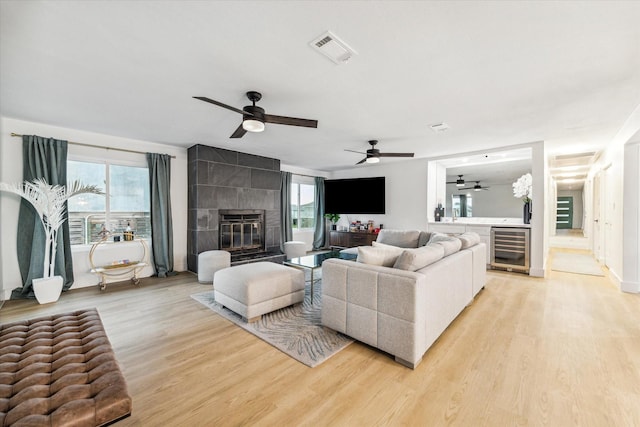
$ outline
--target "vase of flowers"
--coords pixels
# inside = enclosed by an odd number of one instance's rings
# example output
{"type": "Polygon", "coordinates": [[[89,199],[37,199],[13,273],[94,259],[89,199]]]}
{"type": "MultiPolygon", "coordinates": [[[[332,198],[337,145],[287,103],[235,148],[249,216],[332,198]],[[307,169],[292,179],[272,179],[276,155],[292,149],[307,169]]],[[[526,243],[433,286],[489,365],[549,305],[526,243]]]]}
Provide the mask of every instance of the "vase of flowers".
{"type": "Polygon", "coordinates": [[[531,217],[531,206],[532,198],[531,200],[532,184],[532,177],[530,173],[528,173],[521,176],[517,181],[512,184],[513,188],[514,197],[520,198],[524,202],[523,213],[523,220],[525,224],[529,224],[531,217]]]}
{"type": "Polygon", "coordinates": [[[105,194],[94,185],[83,185],[78,180],[66,186],[49,184],[43,179],[36,179],[32,182],[25,182],[12,184],[0,183],[0,191],[5,191],[19,195],[31,204],[37,212],[45,232],[45,240],[43,274],[42,278],[33,280],[33,287],[36,298],[40,304],[58,301],[62,289],[64,279],[60,276],[56,276],[54,271],[55,265],[58,232],[65,219],[65,203],[71,197],[81,193],[105,194]]]}

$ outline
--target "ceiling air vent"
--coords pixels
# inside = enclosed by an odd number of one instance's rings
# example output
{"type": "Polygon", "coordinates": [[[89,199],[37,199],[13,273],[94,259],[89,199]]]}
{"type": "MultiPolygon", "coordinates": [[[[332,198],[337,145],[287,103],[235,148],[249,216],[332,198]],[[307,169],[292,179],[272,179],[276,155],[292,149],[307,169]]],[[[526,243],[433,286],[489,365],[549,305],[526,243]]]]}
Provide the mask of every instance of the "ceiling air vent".
{"type": "Polygon", "coordinates": [[[449,128],[449,126],[445,123],[440,123],[436,124],[430,125],[431,130],[437,133],[439,133],[447,131],[449,128]]]}
{"type": "Polygon", "coordinates": [[[328,58],[336,64],[342,64],[347,62],[352,56],[357,55],[357,52],[329,31],[327,31],[308,44],[315,50],[328,58]]]}

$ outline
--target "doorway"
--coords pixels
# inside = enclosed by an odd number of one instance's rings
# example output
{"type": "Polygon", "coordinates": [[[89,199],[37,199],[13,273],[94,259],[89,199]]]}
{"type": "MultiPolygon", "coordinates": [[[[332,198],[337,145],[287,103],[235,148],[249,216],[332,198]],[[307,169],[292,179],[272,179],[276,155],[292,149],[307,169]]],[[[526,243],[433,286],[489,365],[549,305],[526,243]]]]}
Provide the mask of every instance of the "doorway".
{"type": "Polygon", "coordinates": [[[573,196],[557,196],[556,213],[556,229],[573,229],[573,196]]]}

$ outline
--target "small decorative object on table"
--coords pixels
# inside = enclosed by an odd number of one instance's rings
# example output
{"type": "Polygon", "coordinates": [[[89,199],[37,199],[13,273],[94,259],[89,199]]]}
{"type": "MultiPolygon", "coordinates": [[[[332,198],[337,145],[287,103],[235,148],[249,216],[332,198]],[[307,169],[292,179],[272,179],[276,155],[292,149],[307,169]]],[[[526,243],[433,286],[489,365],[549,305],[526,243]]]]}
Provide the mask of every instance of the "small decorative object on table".
{"type": "Polygon", "coordinates": [[[442,217],[444,216],[444,208],[443,208],[441,203],[438,203],[438,205],[435,210],[434,214],[434,218],[436,222],[440,222],[442,217]]]}
{"type": "Polygon", "coordinates": [[[527,173],[520,177],[517,181],[512,184],[513,187],[514,197],[520,198],[524,201],[523,214],[523,220],[525,224],[529,224],[531,217],[531,206],[532,198],[531,200],[532,184],[532,177],[530,173],[527,173]]]}
{"type": "Polygon", "coordinates": [[[326,213],[324,216],[332,223],[331,228],[332,230],[336,230],[337,227],[336,224],[339,220],[340,219],[340,215],[338,214],[326,213]]]}

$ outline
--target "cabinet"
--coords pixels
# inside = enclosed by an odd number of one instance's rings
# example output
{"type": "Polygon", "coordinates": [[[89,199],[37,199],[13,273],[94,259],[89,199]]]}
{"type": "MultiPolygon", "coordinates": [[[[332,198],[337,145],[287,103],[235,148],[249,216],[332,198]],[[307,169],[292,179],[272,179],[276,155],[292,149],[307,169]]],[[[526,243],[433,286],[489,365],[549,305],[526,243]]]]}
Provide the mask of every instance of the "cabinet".
{"type": "Polygon", "coordinates": [[[376,240],[378,234],[366,232],[331,231],[330,230],[329,241],[329,246],[332,248],[346,248],[360,246],[368,246],[372,244],[372,242],[376,240]]]}

